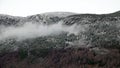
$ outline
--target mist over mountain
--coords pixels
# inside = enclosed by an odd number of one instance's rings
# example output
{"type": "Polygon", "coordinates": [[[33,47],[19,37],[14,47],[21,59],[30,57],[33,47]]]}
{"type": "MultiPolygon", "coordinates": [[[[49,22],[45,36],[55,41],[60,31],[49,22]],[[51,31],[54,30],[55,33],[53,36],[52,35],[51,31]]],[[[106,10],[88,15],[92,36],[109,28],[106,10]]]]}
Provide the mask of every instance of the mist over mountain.
{"type": "Polygon", "coordinates": [[[105,54],[109,52],[106,48],[114,48],[119,50],[120,48],[120,11],[117,12],[108,14],[81,14],[66,12],[60,12],[46,13],[33,15],[25,17],[19,17],[7,15],[0,15],[0,53],[12,52],[17,51],[21,51],[21,50],[25,52],[25,56],[27,52],[28,57],[30,55],[37,55],[41,54],[39,50],[44,49],[58,49],[77,48],[91,48],[92,51],[97,52],[97,54],[105,54]],[[103,49],[98,49],[101,48],[103,49]]]}
{"type": "MultiPolygon", "coordinates": [[[[33,39],[41,37],[58,35],[66,34],[67,37],[72,34],[75,36],[77,36],[76,40],[72,40],[72,45],[73,43],[73,42],[77,42],[76,45],[81,45],[79,44],[85,42],[87,43],[84,45],[101,46],[107,46],[102,44],[102,41],[105,43],[103,44],[108,43],[110,47],[112,43],[110,42],[114,41],[116,43],[114,43],[115,45],[117,44],[117,47],[120,47],[119,44],[120,41],[119,34],[120,36],[119,31],[120,27],[119,26],[120,20],[119,11],[114,13],[108,14],[103,14],[99,15],[95,14],[79,14],[63,12],[48,13],[40,14],[24,17],[18,17],[6,15],[0,15],[0,37],[1,41],[10,39],[14,39],[18,40],[23,39],[33,39]],[[82,39],[82,42],[81,41],[82,39]]],[[[70,42],[68,41],[66,40],[66,42],[70,42]]]]}

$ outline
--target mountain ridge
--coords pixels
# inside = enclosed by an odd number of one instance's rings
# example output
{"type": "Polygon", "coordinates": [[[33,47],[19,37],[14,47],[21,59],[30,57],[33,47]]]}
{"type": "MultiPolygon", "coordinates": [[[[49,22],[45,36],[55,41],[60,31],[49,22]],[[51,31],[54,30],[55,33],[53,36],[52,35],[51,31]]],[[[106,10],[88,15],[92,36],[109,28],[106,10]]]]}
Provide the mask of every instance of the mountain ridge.
{"type": "Polygon", "coordinates": [[[65,18],[68,17],[75,17],[73,16],[78,17],[76,16],[81,17],[85,17],[86,19],[86,17],[90,18],[88,17],[95,18],[110,17],[120,17],[119,13],[120,15],[120,11],[118,11],[113,13],[107,14],[79,14],[68,12],[52,12],[40,14],[32,15],[24,17],[17,16],[13,16],[9,15],[0,14],[0,22],[1,20],[0,24],[7,25],[13,25],[9,23],[11,23],[11,22],[15,25],[17,25],[19,21],[20,22],[44,22],[44,23],[48,22],[52,23],[53,21],[54,23],[60,21],[60,20],[65,18]]]}

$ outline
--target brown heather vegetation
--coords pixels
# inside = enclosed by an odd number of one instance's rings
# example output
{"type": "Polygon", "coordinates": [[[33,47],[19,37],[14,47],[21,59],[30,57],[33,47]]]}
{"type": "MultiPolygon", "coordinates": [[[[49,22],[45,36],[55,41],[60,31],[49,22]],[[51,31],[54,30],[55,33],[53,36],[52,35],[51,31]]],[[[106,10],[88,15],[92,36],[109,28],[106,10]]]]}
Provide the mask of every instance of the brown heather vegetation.
{"type": "Polygon", "coordinates": [[[105,53],[97,53],[89,48],[70,48],[66,49],[54,49],[49,51],[48,54],[44,57],[38,57],[32,56],[32,55],[23,59],[20,58],[19,53],[20,52],[15,52],[3,54],[0,54],[0,68],[120,68],[120,50],[118,49],[108,49],[109,52],[105,53]]]}

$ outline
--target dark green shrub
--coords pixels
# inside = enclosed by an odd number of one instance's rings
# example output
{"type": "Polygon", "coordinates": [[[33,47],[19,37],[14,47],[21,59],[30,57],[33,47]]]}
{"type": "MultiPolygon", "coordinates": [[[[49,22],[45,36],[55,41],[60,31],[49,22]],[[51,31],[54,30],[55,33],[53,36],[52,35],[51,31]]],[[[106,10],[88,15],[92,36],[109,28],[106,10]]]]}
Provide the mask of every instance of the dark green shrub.
{"type": "Polygon", "coordinates": [[[19,55],[20,59],[26,59],[24,58],[28,57],[28,52],[24,49],[20,49],[19,51],[19,55]]]}

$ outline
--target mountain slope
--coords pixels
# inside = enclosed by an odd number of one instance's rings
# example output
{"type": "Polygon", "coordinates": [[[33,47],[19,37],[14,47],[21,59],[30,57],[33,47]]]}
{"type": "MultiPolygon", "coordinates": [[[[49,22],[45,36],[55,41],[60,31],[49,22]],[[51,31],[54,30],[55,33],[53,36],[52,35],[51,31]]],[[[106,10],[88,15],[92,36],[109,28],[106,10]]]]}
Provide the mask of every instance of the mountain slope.
{"type": "Polygon", "coordinates": [[[6,15],[0,15],[0,68],[29,68],[37,68],[41,67],[46,68],[59,68],[57,67],[64,68],[68,67],[77,68],[85,68],[83,67],[91,68],[95,67],[96,68],[104,68],[102,67],[108,68],[112,67],[113,68],[119,68],[120,66],[120,58],[119,60],[120,54],[120,12],[117,12],[109,14],[103,14],[99,15],[95,14],[78,14],[62,12],[58,12],[60,13],[49,13],[33,15],[25,17],[18,17],[6,15]]]}
{"type": "MultiPolygon", "coordinates": [[[[65,27],[65,28],[68,27],[71,29],[69,31],[73,30],[74,32],[75,30],[79,31],[77,35],[67,34],[69,33],[63,32],[64,33],[59,35],[53,36],[49,36],[43,37],[33,38],[32,40],[32,38],[28,40],[29,39],[22,41],[16,41],[15,39],[11,39],[11,38],[3,42],[0,42],[1,48],[3,47],[3,50],[9,46],[7,45],[9,45],[14,48],[13,46],[18,47],[19,47],[19,44],[22,43],[23,47],[27,45],[25,44],[29,44],[34,46],[35,44],[38,45],[41,43],[36,43],[39,41],[40,42],[42,41],[44,43],[42,40],[43,40],[47,41],[45,42],[46,44],[40,46],[44,46],[49,44],[56,45],[54,46],[50,46],[51,47],[59,47],[60,41],[65,44],[62,45],[70,45],[70,46],[74,45],[81,46],[81,45],[87,47],[85,46],[100,47],[109,47],[120,48],[120,31],[119,33],[120,26],[119,28],[120,23],[120,19],[119,12],[114,13],[110,14],[104,14],[100,15],[94,14],[82,14],[66,13],[62,12],[64,13],[51,13],[39,14],[26,17],[17,17],[5,15],[0,15],[0,25],[11,26],[16,26],[16,25],[20,27],[22,24],[24,27],[24,23],[29,23],[29,22],[42,24],[46,24],[46,25],[50,24],[59,23],[61,20],[62,22],[62,28],[65,27]],[[33,43],[29,43],[31,42],[29,41],[35,41],[33,43]],[[48,39],[51,39],[51,41],[49,40],[48,42],[48,39]],[[53,41],[53,43],[50,42],[53,41]],[[115,16],[110,16],[113,15],[115,16]],[[70,27],[73,26],[75,27],[70,27]],[[36,41],[33,40],[38,40],[36,41]],[[56,44],[55,42],[56,40],[56,44]],[[118,15],[115,15],[116,14],[118,15]],[[52,40],[53,39],[55,40],[52,40]],[[29,42],[26,42],[27,41],[29,42]],[[13,44],[10,44],[11,43],[13,44]]],[[[60,26],[58,26],[54,28],[58,28],[60,26]]],[[[32,25],[30,28],[33,27],[32,25]]],[[[20,30],[22,28],[21,26],[20,30]]],[[[46,47],[50,47],[48,46],[46,46],[46,47]]],[[[9,31],[11,31],[10,29],[9,31]]],[[[13,48],[12,50],[14,50],[13,48]]]]}

